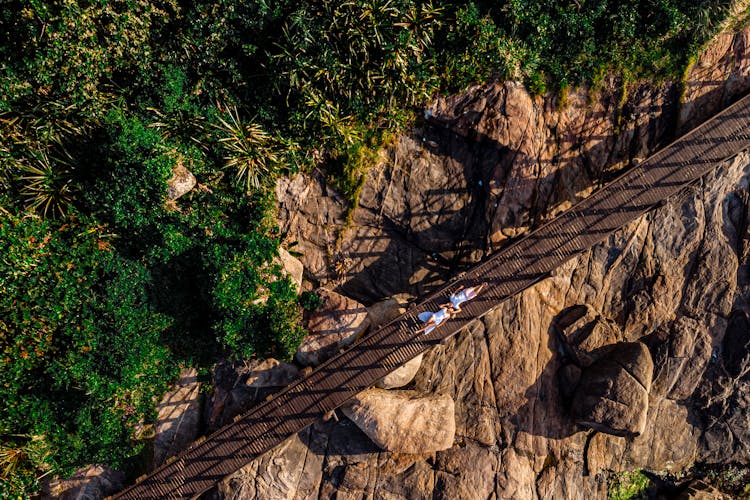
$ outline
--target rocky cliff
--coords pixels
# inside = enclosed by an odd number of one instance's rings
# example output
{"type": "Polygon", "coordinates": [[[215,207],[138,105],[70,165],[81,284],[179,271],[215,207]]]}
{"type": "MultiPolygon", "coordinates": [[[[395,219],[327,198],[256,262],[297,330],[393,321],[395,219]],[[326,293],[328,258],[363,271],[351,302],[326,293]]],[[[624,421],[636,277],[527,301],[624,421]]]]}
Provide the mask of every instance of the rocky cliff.
{"type": "MultiPolygon", "coordinates": [[[[502,305],[453,338],[427,353],[409,389],[423,394],[450,395],[455,403],[456,443],[449,449],[424,455],[384,452],[344,416],[314,425],[221,483],[217,495],[224,498],[573,498],[606,496],[608,473],[639,468],[678,474],[695,464],[750,463],[750,176],[750,156],[741,153],[702,181],[557,270],[554,275],[502,305]],[[618,413],[585,401],[597,376],[609,384],[601,396],[627,409],[618,413]],[[618,430],[618,437],[587,421],[604,415],[618,430]],[[642,346],[628,359],[614,356],[612,346],[642,346]],[[582,311],[570,321],[571,311],[582,311]]],[[[519,83],[506,83],[473,88],[463,95],[436,100],[426,111],[424,121],[399,139],[368,176],[351,224],[346,225],[346,203],[317,175],[299,175],[278,185],[281,225],[299,244],[307,282],[333,288],[366,304],[402,292],[416,297],[592,192],[622,169],[634,164],[750,90],[750,30],[736,34],[726,33],[714,40],[681,83],[630,85],[624,90],[616,80],[607,80],[600,89],[578,89],[563,96],[531,97],[519,83]]]]}

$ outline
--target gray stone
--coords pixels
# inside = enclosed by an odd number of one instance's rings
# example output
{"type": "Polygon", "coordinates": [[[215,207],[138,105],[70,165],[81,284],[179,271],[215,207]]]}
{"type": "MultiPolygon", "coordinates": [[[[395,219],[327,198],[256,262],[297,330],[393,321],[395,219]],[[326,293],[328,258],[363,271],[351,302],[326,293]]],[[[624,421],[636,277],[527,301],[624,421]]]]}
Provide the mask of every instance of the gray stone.
{"type": "Polygon", "coordinates": [[[279,261],[284,272],[291,277],[292,281],[297,285],[297,292],[300,293],[301,291],[304,267],[301,261],[292,255],[282,247],[279,247],[279,261]]]}
{"type": "Polygon", "coordinates": [[[124,487],[125,474],[102,464],[95,464],[78,470],[68,479],[58,479],[51,481],[45,490],[45,497],[59,498],[61,500],[99,500],[115,493],[124,487]]]}
{"type": "Polygon", "coordinates": [[[193,174],[181,164],[177,164],[172,171],[173,176],[169,179],[168,184],[167,193],[169,200],[174,200],[191,191],[195,186],[197,182],[193,174]]]}
{"type": "Polygon", "coordinates": [[[278,387],[287,385],[297,378],[299,371],[294,365],[282,362],[272,358],[270,358],[256,363],[252,367],[245,382],[248,387],[260,388],[267,387],[278,387]]]}
{"type": "Polygon", "coordinates": [[[396,318],[405,312],[405,308],[409,301],[410,297],[405,294],[400,294],[380,301],[367,308],[371,324],[373,330],[387,323],[396,318]]]}

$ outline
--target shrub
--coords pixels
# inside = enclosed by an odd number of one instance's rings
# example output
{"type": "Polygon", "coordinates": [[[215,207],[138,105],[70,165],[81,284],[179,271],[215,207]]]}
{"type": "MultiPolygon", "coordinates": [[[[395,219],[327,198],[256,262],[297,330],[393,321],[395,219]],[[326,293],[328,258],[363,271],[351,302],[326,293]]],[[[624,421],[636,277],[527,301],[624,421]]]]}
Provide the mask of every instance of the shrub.
{"type": "Polygon", "coordinates": [[[619,473],[610,479],[608,491],[608,496],[610,500],[628,500],[640,497],[645,494],[646,489],[651,485],[650,479],[639,470],[619,473]]]}
{"type": "Polygon", "coordinates": [[[299,297],[299,302],[302,308],[307,311],[313,311],[319,308],[322,304],[322,300],[319,295],[313,292],[306,291],[301,293],[299,297]]]}
{"type": "Polygon", "coordinates": [[[77,187],[74,183],[73,168],[74,170],[73,158],[61,145],[58,149],[60,154],[56,157],[50,157],[46,151],[39,151],[31,162],[19,162],[20,175],[17,180],[21,183],[20,194],[25,198],[27,208],[39,212],[45,217],[64,216],[75,198],[75,192],[77,187]]]}
{"type": "Polygon", "coordinates": [[[143,248],[162,244],[162,224],[169,216],[165,209],[165,196],[167,183],[176,162],[157,131],[148,127],[138,118],[115,110],[106,117],[103,135],[95,155],[87,159],[88,182],[85,188],[85,210],[98,214],[124,241],[126,245],[143,248]]]}
{"type": "Polygon", "coordinates": [[[75,468],[92,461],[104,461],[116,467],[125,467],[129,458],[139,451],[132,438],[134,424],[151,418],[155,399],[164,389],[175,368],[159,338],[167,323],[166,318],[155,313],[148,302],[146,291],[148,272],[139,264],[121,259],[110,250],[106,233],[71,218],[64,224],[53,224],[36,218],[8,216],[0,224],[0,250],[5,258],[0,264],[0,286],[4,291],[0,298],[0,396],[4,402],[0,411],[0,436],[6,465],[13,463],[15,481],[30,488],[39,472],[69,473],[75,468]]]}
{"type": "Polygon", "coordinates": [[[226,167],[236,170],[236,179],[239,183],[244,184],[246,190],[257,189],[268,182],[272,175],[274,167],[279,161],[271,136],[263,130],[261,126],[255,123],[246,124],[240,119],[237,109],[234,107],[227,110],[225,117],[220,116],[216,117],[220,124],[216,127],[221,131],[222,137],[218,140],[224,145],[226,167]]]}
{"type": "Polygon", "coordinates": [[[4,94],[9,101],[36,93],[61,95],[90,108],[98,108],[112,81],[121,82],[127,86],[132,78],[144,68],[148,68],[153,60],[153,47],[158,46],[152,38],[152,28],[169,25],[178,8],[175,0],[117,2],[98,0],[87,2],[76,2],[57,0],[46,2],[34,0],[30,2],[12,1],[6,4],[0,13],[0,27],[7,35],[6,42],[0,45],[0,58],[8,64],[0,80],[0,87],[8,92],[4,94]]]}

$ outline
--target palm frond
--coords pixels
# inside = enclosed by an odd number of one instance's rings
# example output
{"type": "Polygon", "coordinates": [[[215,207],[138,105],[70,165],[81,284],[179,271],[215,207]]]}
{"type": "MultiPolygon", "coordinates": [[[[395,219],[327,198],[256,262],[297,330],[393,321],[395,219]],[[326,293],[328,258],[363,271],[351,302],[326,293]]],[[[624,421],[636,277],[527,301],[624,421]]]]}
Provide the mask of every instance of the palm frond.
{"type": "Polygon", "coordinates": [[[237,107],[227,108],[226,118],[218,117],[219,125],[214,125],[225,135],[218,140],[223,145],[225,154],[225,168],[231,168],[236,170],[236,181],[244,183],[247,190],[260,188],[280,161],[274,139],[258,124],[252,122],[248,124],[243,123],[236,108],[237,107]]]}

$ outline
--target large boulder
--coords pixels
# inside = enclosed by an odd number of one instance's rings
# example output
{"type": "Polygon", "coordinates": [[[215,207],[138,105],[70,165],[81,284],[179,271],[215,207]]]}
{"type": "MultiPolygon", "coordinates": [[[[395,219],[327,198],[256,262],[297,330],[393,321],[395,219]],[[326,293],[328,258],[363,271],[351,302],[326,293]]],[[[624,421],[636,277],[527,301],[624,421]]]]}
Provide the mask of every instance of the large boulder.
{"type": "Polygon", "coordinates": [[[272,358],[260,361],[253,364],[245,382],[246,386],[255,388],[274,387],[279,387],[287,385],[297,378],[299,372],[298,368],[291,364],[282,362],[272,358]]]}
{"type": "Polygon", "coordinates": [[[68,479],[51,481],[44,491],[46,497],[57,498],[67,500],[97,500],[102,499],[124,488],[125,474],[102,464],[96,464],[78,470],[68,479]]]}
{"type": "Polygon", "coordinates": [[[558,334],[566,343],[571,355],[580,366],[589,366],[597,359],[606,354],[612,346],[623,339],[622,333],[616,324],[601,317],[591,306],[586,304],[573,306],[565,309],[557,316],[553,324],[558,334]]]}
{"type": "Polygon", "coordinates": [[[413,380],[421,365],[423,357],[422,353],[384,377],[376,383],[376,387],[384,389],[389,389],[402,387],[408,384],[413,380]]]}
{"type": "Polygon", "coordinates": [[[455,422],[455,412],[453,399],[447,395],[436,395],[422,396],[414,391],[388,391],[380,389],[369,389],[360,393],[348,404],[342,408],[343,413],[351,420],[376,444],[385,450],[397,453],[426,454],[448,449],[453,445],[456,427],[455,422]]]}
{"type": "Polygon", "coordinates": [[[307,314],[306,321],[309,334],[302,342],[295,355],[295,360],[305,366],[314,366],[323,362],[344,347],[355,341],[365,330],[370,324],[366,308],[359,302],[329,290],[319,288],[316,293],[321,300],[321,304],[319,308],[307,314]]]}
{"type": "Polygon", "coordinates": [[[193,174],[181,164],[177,164],[172,171],[172,176],[168,182],[167,193],[169,200],[174,200],[182,196],[192,190],[195,186],[197,182],[193,174]]]}
{"type": "Polygon", "coordinates": [[[157,465],[186,448],[198,437],[201,420],[201,410],[202,396],[200,392],[200,384],[197,379],[197,372],[193,367],[182,371],[175,389],[166,393],[157,407],[158,416],[155,428],[153,461],[157,465]]]}
{"type": "Polygon", "coordinates": [[[300,260],[290,254],[287,250],[282,247],[279,247],[279,255],[278,259],[285,273],[289,275],[292,280],[297,286],[298,293],[301,291],[304,267],[300,260]]]}
{"type": "Polygon", "coordinates": [[[575,394],[572,407],[574,418],[579,425],[592,428],[602,432],[619,436],[639,435],[644,431],[647,419],[648,401],[653,371],[653,363],[648,349],[641,342],[616,344],[610,352],[583,371],[580,383],[575,394]]]}

